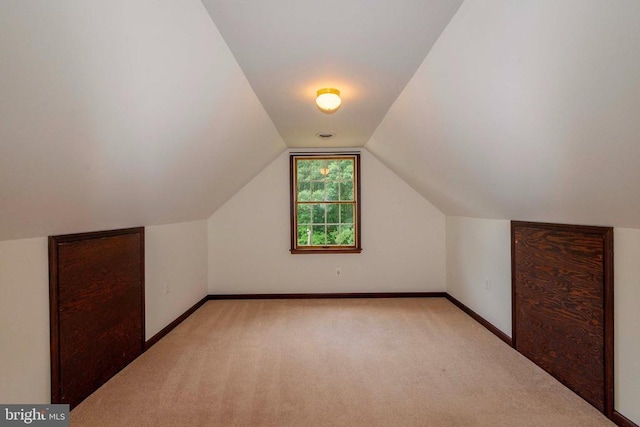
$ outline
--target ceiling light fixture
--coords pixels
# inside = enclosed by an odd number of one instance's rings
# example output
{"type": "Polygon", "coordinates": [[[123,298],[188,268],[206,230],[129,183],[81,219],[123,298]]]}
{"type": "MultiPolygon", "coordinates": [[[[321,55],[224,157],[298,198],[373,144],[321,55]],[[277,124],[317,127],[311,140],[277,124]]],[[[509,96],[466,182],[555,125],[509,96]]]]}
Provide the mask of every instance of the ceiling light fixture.
{"type": "Polygon", "coordinates": [[[316,134],[317,137],[321,139],[327,139],[331,138],[335,136],[335,133],[329,132],[324,132],[316,134]]]}
{"type": "Polygon", "coordinates": [[[341,105],[340,90],[333,88],[324,88],[317,91],[316,103],[319,109],[324,113],[329,114],[333,113],[338,110],[341,105]]]}

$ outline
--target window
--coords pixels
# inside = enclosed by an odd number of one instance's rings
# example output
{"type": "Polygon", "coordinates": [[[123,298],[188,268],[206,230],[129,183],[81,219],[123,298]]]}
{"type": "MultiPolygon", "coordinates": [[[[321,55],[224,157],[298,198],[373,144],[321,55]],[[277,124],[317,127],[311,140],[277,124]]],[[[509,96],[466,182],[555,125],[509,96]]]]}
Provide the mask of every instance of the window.
{"type": "Polygon", "coordinates": [[[291,182],[291,253],[361,253],[360,224],[360,177],[359,154],[322,154],[290,154],[291,182]]]}

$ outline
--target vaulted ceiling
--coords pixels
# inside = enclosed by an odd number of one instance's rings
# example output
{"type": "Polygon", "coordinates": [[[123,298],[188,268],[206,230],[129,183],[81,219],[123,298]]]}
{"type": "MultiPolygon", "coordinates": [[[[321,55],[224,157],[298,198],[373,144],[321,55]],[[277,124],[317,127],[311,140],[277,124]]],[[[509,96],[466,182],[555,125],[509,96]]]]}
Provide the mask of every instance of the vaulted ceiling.
{"type": "Polygon", "coordinates": [[[492,1],[466,0],[366,146],[426,198],[448,215],[616,226],[640,228],[640,2],[629,0],[611,2],[561,1],[492,1]]]}
{"type": "Polygon", "coordinates": [[[179,222],[207,218],[288,146],[365,146],[420,193],[449,215],[640,227],[640,3],[634,0],[602,2],[535,0],[518,1],[442,0],[368,1],[361,0],[234,2],[211,0],[63,0],[58,2],[0,1],[0,240],[111,228],[179,222]],[[343,90],[344,106],[334,115],[322,115],[313,105],[315,90],[328,84],[343,90]],[[336,132],[333,140],[317,140],[316,132],[336,132]]]}
{"type": "Polygon", "coordinates": [[[252,1],[202,0],[205,6],[247,77],[253,89],[287,145],[291,147],[339,146],[346,147],[364,145],[423,60],[463,0],[322,0],[273,0],[260,2],[252,1]],[[326,86],[340,89],[344,104],[336,114],[322,115],[315,106],[316,91],[326,86]],[[332,133],[336,135],[330,140],[318,140],[317,133],[332,133]]]}
{"type": "Polygon", "coordinates": [[[135,0],[64,0],[55,2],[25,1],[0,1],[0,240],[16,238],[205,219],[286,148],[227,46],[199,0],[159,1],[135,0]]]}

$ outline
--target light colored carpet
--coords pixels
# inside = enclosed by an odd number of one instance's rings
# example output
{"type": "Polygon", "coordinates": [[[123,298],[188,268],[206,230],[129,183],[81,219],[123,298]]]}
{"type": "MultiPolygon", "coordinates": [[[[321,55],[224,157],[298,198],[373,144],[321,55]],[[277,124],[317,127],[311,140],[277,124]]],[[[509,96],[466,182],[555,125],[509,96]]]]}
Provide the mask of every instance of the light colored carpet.
{"type": "Polygon", "coordinates": [[[413,299],[254,300],[250,301],[209,301],[176,329],[73,410],[71,416],[71,426],[544,426],[604,426],[613,425],[600,413],[443,298],[413,299]]]}

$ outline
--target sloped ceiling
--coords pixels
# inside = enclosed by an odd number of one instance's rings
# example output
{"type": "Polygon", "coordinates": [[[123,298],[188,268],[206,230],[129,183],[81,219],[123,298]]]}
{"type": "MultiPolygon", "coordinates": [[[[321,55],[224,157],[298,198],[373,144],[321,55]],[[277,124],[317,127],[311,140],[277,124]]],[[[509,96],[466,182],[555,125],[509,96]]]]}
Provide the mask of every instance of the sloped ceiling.
{"type": "Polygon", "coordinates": [[[254,1],[202,0],[205,6],[239,63],[264,107],[289,147],[362,146],[367,142],[391,105],[424,59],[431,47],[457,10],[463,0],[282,0],[254,1]],[[340,110],[330,116],[320,113],[314,103],[317,89],[334,86],[340,90],[344,102],[340,110]],[[315,136],[319,133],[334,133],[332,140],[320,140],[315,136]]]}
{"type": "Polygon", "coordinates": [[[629,0],[611,2],[559,1],[494,1],[466,0],[382,122],[366,147],[424,196],[449,215],[640,227],[640,2],[629,0]]]}
{"type": "Polygon", "coordinates": [[[189,0],[0,1],[0,240],[114,228],[205,219],[288,146],[364,146],[448,215],[640,227],[640,3],[635,0],[608,2],[525,0],[519,2],[467,0],[441,0],[393,2],[338,1],[316,2],[226,2],[189,0]],[[335,84],[344,91],[345,105],[334,116],[321,115],[312,104],[316,88],[335,84]],[[342,139],[318,143],[311,134],[336,131],[342,139]],[[238,10],[248,12],[249,24],[237,26],[238,10]]]}
{"type": "Polygon", "coordinates": [[[23,0],[0,2],[0,240],[103,229],[167,223],[207,218],[286,147],[200,1],[63,0],[58,2],[23,0]]]}

